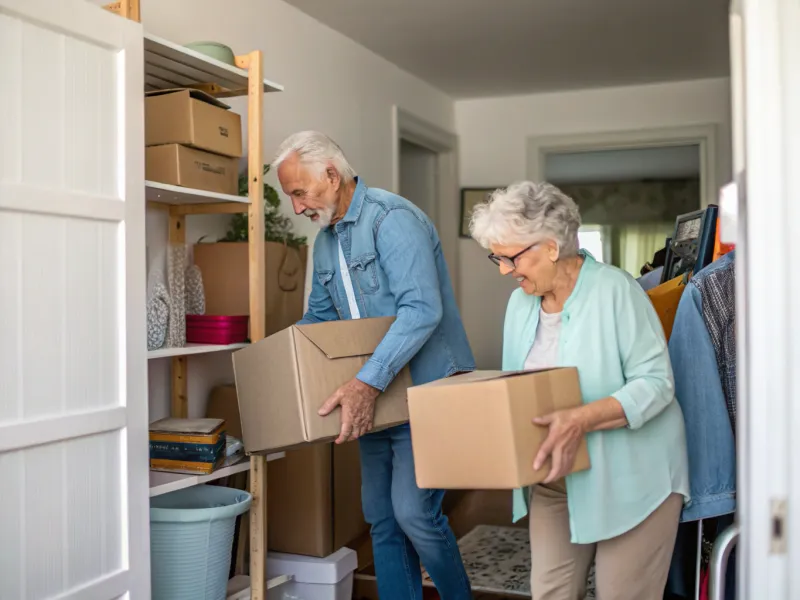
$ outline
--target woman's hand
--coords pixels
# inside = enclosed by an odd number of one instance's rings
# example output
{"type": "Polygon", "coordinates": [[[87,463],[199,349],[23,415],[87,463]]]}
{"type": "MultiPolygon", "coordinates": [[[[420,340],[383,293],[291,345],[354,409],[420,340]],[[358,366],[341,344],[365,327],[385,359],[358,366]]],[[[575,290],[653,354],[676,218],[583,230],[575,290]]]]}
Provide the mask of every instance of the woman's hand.
{"type": "Polygon", "coordinates": [[[563,477],[569,473],[573,466],[579,446],[587,430],[581,407],[579,408],[557,411],[545,416],[533,419],[535,425],[549,428],[548,434],[534,460],[533,469],[538,470],[542,467],[548,457],[552,457],[552,468],[543,483],[550,483],[563,477]]]}

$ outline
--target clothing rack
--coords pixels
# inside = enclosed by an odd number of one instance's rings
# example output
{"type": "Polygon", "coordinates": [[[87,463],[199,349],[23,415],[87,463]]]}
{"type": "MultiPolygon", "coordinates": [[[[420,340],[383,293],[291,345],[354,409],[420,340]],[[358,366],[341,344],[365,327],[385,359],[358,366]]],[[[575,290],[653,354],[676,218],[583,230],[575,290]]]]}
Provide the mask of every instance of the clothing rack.
{"type": "MultiPolygon", "coordinates": [[[[731,245],[721,245],[718,229],[719,215],[717,206],[712,204],[708,208],[677,217],[675,230],[665,245],[664,265],[660,285],[648,290],[664,327],[666,336],[670,339],[674,321],[679,316],[678,309],[682,301],[683,292],[692,275],[701,272],[721,255],[732,249],[731,245]],[[674,283],[677,277],[683,277],[677,288],[674,283]],[[659,288],[669,290],[663,293],[659,288]],[[665,305],[665,299],[671,305],[665,305]]],[[[724,594],[724,582],[719,579],[731,553],[738,531],[735,523],[716,535],[712,548],[709,569],[714,571],[715,599],[724,594]]],[[[704,534],[708,530],[706,517],[685,521],[698,524],[694,548],[693,589],[684,589],[684,593],[693,593],[694,600],[700,599],[703,575],[703,556],[704,534]]],[[[726,400],[726,411],[730,419],[734,419],[735,404],[732,410],[724,390],[722,395],[726,400]]],[[[652,264],[648,263],[642,270],[643,278],[647,271],[658,267],[655,256],[652,264]]],[[[715,371],[719,372],[719,351],[715,346],[715,371]]],[[[715,288],[714,295],[718,301],[720,290],[715,288]]],[[[733,288],[725,288],[727,293],[733,294],[733,288]]],[[[681,573],[679,560],[676,572],[681,573]]],[[[704,326],[709,327],[704,317],[704,326]]],[[[687,568],[683,572],[690,576],[687,568]]],[[[676,549],[676,557],[681,555],[676,549]]],[[[733,306],[731,301],[726,307],[733,306]]],[[[676,381],[680,374],[676,372],[676,381]]],[[[721,380],[720,386],[725,387],[721,380]]]]}

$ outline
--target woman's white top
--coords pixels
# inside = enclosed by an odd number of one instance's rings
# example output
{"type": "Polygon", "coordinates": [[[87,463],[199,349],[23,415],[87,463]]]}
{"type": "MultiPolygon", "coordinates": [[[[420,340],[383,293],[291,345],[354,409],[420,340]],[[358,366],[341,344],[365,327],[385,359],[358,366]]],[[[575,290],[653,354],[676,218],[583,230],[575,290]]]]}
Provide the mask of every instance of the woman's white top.
{"type": "Polygon", "coordinates": [[[540,309],[540,315],[534,341],[523,366],[527,370],[535,369],[552,368],[558,366],[558,354],[562,320],[562,313],[547,313],[540,309]]]}

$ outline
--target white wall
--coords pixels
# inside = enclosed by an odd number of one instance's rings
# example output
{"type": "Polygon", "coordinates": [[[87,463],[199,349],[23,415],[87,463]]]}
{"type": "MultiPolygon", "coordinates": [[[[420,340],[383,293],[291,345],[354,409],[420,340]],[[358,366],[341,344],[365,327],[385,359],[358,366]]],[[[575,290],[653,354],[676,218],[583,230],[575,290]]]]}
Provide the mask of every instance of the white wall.
{"type": "MultiPolygon", "coordinates": [[[[178,43],[211,39],[229,45],[238,54],[261,48],[264,53],[264,76],[285,85],[286,92],[265,95],[264,158],[269,163],[278,144],[289,134],[304,129],[318,129],[331,135],[342,146],[350,161],[369,186],[391,188],[393,172],[392,106],[397,105],[418,117],[449,131],[455,130],[453,101],[444,94],[280,0],[238,0],[229,4],[217,0],[152,0],[142,2],[142,20],[146,31],[178,43]]],[[[189,384],[190,412],[192,416],[203,414],[209,387],[232,379],[229,356],[210,355],[202,358],[189,357],[189,384]]],[[[151,361],[151,417],[164,416],[168,410],[169,360],[151,361]]],[[[166,239],[166,223],[162,214],[149,210],[148,223],[151,260],[162,264],[166,239]]],[[[189,217],[186,240],[192,244],[201,236],[213,231],[217,237],[225,230],[224,217],[189,217]]],[[[302,217],[296,217],[296,231],[312,239],[318,229],[302,217]]],[[[246,118],[246,100],[234,99],[229,103],[246,118]]],[[[290,203],[283,197],[286,213],[291,213],[290,203]]],[[[277,186],[273,173],[268,181],[277,186]]]]}
{"type": "MultiPolygon", "coordinates": [[[[501,186],[526,177],[526,139],[531,136],[546,136],[671,127],[714,123],[719,126],[717,171],[721,182],[729,180],[731,168],[730,91],[728,78],[663,84],[496,98],[456,101],[456,129],[460,138],[460,175],[462,187],[482,187],[501,186]]],[[[462,313],[470,340],[479,366],[485,368],[500,365],[503,317],[508,296],[515,286],[512,279],[499,277],[496,268],[485,258],[486,252],[471,240],[461,240],[459,252],[460,286],[462,313]]]]}

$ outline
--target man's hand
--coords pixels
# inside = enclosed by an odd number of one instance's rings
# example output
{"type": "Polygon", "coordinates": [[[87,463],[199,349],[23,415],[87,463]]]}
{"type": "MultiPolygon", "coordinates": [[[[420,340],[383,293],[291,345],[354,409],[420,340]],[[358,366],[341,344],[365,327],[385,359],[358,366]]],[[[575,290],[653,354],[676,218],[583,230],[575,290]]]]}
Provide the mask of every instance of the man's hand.
{"type": "Polygon", "coordinates": [[[328,416],[337,406],[341,406],[341,427],[340,434],[336,441],[337,445],[347,441],[357,439],[371,430],[373,426],[375,403],[380,391],[354,377],[331,395],[318,411],[321,416],[328,416]]]}

